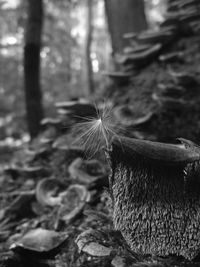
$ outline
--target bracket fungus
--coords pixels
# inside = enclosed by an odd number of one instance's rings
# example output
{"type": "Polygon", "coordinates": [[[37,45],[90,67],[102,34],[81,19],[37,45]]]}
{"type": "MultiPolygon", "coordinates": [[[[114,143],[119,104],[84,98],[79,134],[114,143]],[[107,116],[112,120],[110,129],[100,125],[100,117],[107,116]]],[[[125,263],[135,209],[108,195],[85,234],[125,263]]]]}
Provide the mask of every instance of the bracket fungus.
{"type": "Polygon", "coordinates": [[[199,87],[199,82],[194,74],[192,74],[188,72],[176,72],[172,70],[169,70],[169,73],[172,79],[175,83],[184,87],[188,87],[192,89],[193,91],[195,87],[199,87]]]}
{"type": "Polygon", "coordinates": [[[114,72],[103,72],[102,74],[109,77],[115,84],[120,86],[127,85],[130,83],[131,73],[129,73],[121,71],[116,71],[114,72]]]}
{"type": "Polygon", "coordinates": [[[112,169],[112,173],[109,178],[110,190],[113,201],[113,220],[115,228],[120,231],[127,242],[133,251],[140,254],[149,254],[159,256],[164,256],[173,255],[182,256],[190,260],[194,259],[199,254],[200,248],[200,196],[199,194],[200,184],[198,175],[191,175],[195,172],[193,166],[199,164],[200,157],[199,148],[192,149],[190,144],[188,149],[175,145],[128,138],[119,136],[113,138],[111,148],[108,152],[108,156],[112,169]]]}
{"type": "Polygon", "coordinates": [[[194,22],[190,22],[189,25],[193,32],[195,34],[200,32],[200,21],[192,21],[194,22]]]}
{"type": "Polygon", "coordinates": [[[195,21],[200,21],[200,12],[195,11],[193,12],[192,12],[188,14],[188,13],[184,15],[180,18],[180,22],[183,23],[187,23],[195,21]]]}
{"type": "Polygon", "coordinates": [[[122,55],[122,56],[118,58],[118,63],[126,65],[127,64],[132,64],[136,66],[137,67],[141,67],[146,65],[151,62],[152,62],[152,60],[156,58],[160,51],[162,47],[163,46],[159,43],[153,45],[149,48],[146,49],[142,51],[138,51],[127,55],[122,55]]]}
{"type": "Polygon", "coordinates": [[[122,106],[115,107],[113,114],[117,122],[118,122],[125,127],[137,127],[141,126],[141,127],[149,123],[154,118],[155,112],[150,110],[146,110],[142,112],[138,110],[138,107],[132,107],[129,105],[120,105],[122,106]]]}
{"type": "Polygon", "coordinates": [[[62,123],[62,121],[60,119],[56,118],[47,118],[49,117],[42,119],[41,124],[43,126],[51,126],[60,127],[62,123]]]}
{"type": "Polygon", "coordinates": [[[171,3],[168,8],[168,11],[177,11],[181,9],[185,9],[187,8],[194,7],[198,9],[199,7],[200,9],[199,1],[197,0],[187,0],[183,1],[178,0],[176,1],[173,2],[175,3],[171,3]]]}
{"type": "Polygon", "coordinates": [[[165,19],[160,25],[161,29],[163,27],[176,26],[178,29],[179,25],[179,17],[177,12],[177,16],[173,16],[165,15],[165,19]]]}
{"type": "Polygon", "coordinates": [[[138,43],[141,44],[156,44],[158,43],[165,44],[171,41],[174,37],[174,32],[171,28],[167,27],[163,27],[162,29],[161,27],[159,31],[150,31],[142,32],[138,37],[138,43]]]}
{"type": "Polygon", "coordinates": [[[174,110],[182,110],[187,107],[185,106],[191,106],[189,105],[193,104],[188,101],[184,100],[184,98],[182,97],[176,97],[175,99],[174,95],[172,96],[161,95],[155,92],[155,93],[152,94],[152,99],[157,102],[160,106],[162,106],[167,109],[174,110]]]}
{"type": "Polygon", "coordinates": [[[73,117],[80,120],[80,117],[94,116],[96,113],[96,111],[95,106],[85,99],[81,99],[72,101],[57,102],[55,105],[59,112],[61,111],[61,113],[72,116],[73,117]]]}
{"type": "Polygon", "coordinates": [[[167,97],[171,97],[177,99],[183,96],[184,96],[185,92],[185,89],[183,87],[170,83],[166,84],[162,83],[160,83],[157,85],[157,89],[159,90],[161,96],[167,97]]]}
{"type": "Polygon", "coordinates": [[[130,33],[125,33],[123,36],[124,39],[135,39],[133,40],[137,39],[137,33],[133,32],[128,32],[130,33]]]}
{"type": "Polygon", "coordinates": [[[184,58],[185,54],[183,52],[179,51],[174,51],[176,52],[166,53],[168,54],[163,54],[159,56],[159,61],[163,63],[172,63],[176,62],[180,63],[184,62],[184,58]]]}
{"type": "Polygon", "coordinates": [[[123,52],[125,53],[123,54],[128,54],[140,52],[145,51],[145,50],[150,48],[151,46],[151,44],[137,44],[137,45],[126,47],[125,47],[123,52]]]}

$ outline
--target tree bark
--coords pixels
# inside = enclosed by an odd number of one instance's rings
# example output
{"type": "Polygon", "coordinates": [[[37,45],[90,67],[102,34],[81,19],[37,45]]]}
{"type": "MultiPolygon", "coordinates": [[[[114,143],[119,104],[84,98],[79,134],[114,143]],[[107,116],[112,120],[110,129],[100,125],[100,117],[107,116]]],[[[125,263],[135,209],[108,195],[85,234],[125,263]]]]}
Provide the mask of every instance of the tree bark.
{"type": "Polygon", "coordinates": [[[28,0],[28,15],[26,29],[25,37],[24,56],[24,82],[25,92],[26,112],[28,128],[31,138],[37,136],[40,130],[40,122],[43,117],[42,94],[40,84],[40,57],[41,41],[43,18],[43,0],[28,0]]]}
{"type": "Polygon", "coordinates": [[[110,34],[112,46],[113,54],[117,53],[122,52],[123,48],[127,45],[127,41],[122,37],[126,33],[133,32],[137,33],[147,28],[147,23],[145,14],[144,9],[144,0],[127,0],[123,1],[119,0],[105,0],[105,11],[107,16],[108,24],[108,29],[110,34]]]}
{"type": "Polygon", "coordinates": [[[197,162],[199,155],[195,151],[195,143],[188,149],[184,150],[173,145],[118,136],[112,139],[112,149],[109,150],[109,158],[112,170],[112,176],[109,177],[109,182],[110,190],[113,202],[113,223],[116,230],[120,230],[124,238],[134,252],[143,255],[151,255],[164,257],[171,255],[182,256],[190,260],[195,259],[199,255],[200,239],[196,237],[199,236],[200,230],[199,216],[200,212],[200,197],[199,166],[197,162]]]}
{"type": "Polygon", "coordinates": [[[86,77],[88,89],[89,93],[94,93],[93,73],[93,71],[91,57],[91,50],[92,42],[93,24],[93,15],[92,0],[87,0],[87,24],[86,43],[85,47],[86,59],[86,77]]]}

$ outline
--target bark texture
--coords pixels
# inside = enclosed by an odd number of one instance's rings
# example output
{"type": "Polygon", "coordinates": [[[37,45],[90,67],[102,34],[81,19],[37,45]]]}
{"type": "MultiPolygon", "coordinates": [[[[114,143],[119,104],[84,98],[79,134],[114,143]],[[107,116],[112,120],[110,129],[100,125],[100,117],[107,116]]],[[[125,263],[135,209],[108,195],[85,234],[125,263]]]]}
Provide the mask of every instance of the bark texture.
{"type": "Polygon", "coordinates": [[[150,160],[145,157],[134,152],[127,151],[122,142],[119,146],[114,144],[110,156],[112,167],[112,174],[110,178],[110,184],[113,201],[113,219],[115,228],[120,231],[133,251],[140,254],[148,254],[162,256],[175,255],[182,256],[190,260],[194,259],[199,254],[200,248],[200,187],[199,162],[193,158],[191,163],[184,162],[173,164],[165,162],[160,164],[154,159],[150,160]]]}
{"type": "Polygon", "coordinates": [[[26,108],[28,128],[31,138],[36,137],[40,130],[40,122],[43,117],[42,99],[42,95],[40,85],[40,60],[41,38],[42,31],[43,11],[43,4],[42,0],[33,1],[35,0],[28,0],[28,14],[26,30],[25,38],[24,55],[24,82],[25,92],[26,108]]]}
{"type": "Polygon", "coordinates": [[[113,52],[116,53],[121,52],[127,43],[127,42],[123,37],[124,33],[135,32],[139,32],[146,29],[147,25],[146,18],[144,10],[144,0],[128,0],[124,1],[116,0],[105,0],[105,9],[107,17],[108,23],[108,28],[110,33],[113,52]]]}

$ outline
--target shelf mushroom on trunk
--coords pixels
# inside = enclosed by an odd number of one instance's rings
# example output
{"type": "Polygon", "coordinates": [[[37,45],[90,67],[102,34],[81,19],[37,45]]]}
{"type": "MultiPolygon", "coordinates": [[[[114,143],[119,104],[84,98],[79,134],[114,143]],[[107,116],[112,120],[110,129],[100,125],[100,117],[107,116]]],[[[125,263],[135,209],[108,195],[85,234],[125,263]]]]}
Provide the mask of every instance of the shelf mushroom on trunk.
{"type": "Polygon", "coordinates": [[[189,145],[184,148],[176,145],[133,139],[125,137],[113,137],[111,149],[108,152],[108,156],[112,169],[112,173],[109,178],[110,191],[113,202],[113,220],[115,228],[121,231],[124,238],[134,252],[141,254],[147,254],[159,256],[164,256],[173,255],[182,256],[190,260],[196,258],[200,251],[200,178],[198,174],[200,156],[198,146],[193,149],[189,145]]]}

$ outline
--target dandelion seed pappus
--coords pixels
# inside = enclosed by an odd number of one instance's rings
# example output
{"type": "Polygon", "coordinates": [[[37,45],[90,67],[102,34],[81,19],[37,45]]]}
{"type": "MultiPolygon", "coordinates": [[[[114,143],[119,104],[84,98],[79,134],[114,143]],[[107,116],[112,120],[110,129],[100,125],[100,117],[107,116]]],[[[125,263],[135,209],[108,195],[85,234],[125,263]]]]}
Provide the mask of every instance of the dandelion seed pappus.
{"type": "Polygon", "coordinates": [[[76,144],[80,144],[83,145],[85,152],[90,156],[92,156],[103,149],[105,149],[109,150],[111,146],[111,141],[113,137],[113,136],[117,136],[117,125],[112,115],[112,113],[114,106],[109,103],[104,102],[103,104],[98,104],[100,105],[95,104],[96,112],[96,116],[94,117],[90,117],[82,118],[83,121],[78,123],[74,126],[75,131],[78,135],[75,141],[76,144]]]}

